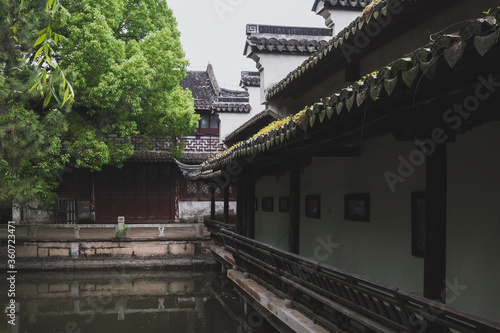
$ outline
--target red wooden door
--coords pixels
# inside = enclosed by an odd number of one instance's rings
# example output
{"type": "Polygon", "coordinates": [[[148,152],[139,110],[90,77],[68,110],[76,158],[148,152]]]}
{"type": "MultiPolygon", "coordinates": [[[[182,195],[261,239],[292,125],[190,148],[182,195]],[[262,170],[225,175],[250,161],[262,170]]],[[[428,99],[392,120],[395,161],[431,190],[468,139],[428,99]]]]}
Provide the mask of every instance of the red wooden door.
{"type": "Polygon", "coordinates": [[[173,205],[173,196],[171,164],[165,163],[127,163],[122,169],[108,167],[104,169],[97,178],[96,191],[96,220],[100,223],[117,223],[117,216],[125,216],[126,223],[149,223],[168,222],[174,220],[175,212],[173,205]]]}

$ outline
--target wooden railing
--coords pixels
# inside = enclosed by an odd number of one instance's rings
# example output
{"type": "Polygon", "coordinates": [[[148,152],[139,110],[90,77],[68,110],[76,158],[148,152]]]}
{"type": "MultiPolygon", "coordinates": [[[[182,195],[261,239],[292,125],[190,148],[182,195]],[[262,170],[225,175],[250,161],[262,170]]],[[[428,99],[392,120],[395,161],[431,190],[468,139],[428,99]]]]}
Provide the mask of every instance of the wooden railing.
{"type": "Polygon", "coordinates": [[[330,330],[337,331],[355,322],[372,332],[410,332],[414,333],[427,332],[458,332],[479,333],[500,332],[500,325],[457,310],[443,304],[379,283],[367,278],[340,270],[239,235],[225,228],[225,224],[214,221],[204,221],[213,238],[233,254],[236,263],[275,291],[292,300],[293,307],[307,315],[317,323],[330,330]]]}
{"type": "Polygon", "coordinates": [[[207,229],[210,233],[212,238],[217,242],[220,244],[223,244],[223,240],[220,234],[220,230],[222,229],[226,229],[230,231],[235,231],[235,226],[233,225],[213,220],[207,219],[205,219],[204,222],[207,229]]]}

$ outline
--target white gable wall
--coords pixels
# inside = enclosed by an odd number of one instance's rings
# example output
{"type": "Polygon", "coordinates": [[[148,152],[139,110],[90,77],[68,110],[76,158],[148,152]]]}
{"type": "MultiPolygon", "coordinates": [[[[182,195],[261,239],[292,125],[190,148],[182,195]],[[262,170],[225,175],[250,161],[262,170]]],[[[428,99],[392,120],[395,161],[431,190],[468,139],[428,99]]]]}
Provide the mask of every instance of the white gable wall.
{"type": "Polygon", "coordinates": [[[301,65],[304,60],[308,58],[309,54],[303,55],[297,55],[267,54],[259,54],[259,62],[262,67],[261,72],[261,87],[260,102],[263,103],[266,101],[265,96],[268,90],[276,84],[289,73],[300,65],[301,65]]]}

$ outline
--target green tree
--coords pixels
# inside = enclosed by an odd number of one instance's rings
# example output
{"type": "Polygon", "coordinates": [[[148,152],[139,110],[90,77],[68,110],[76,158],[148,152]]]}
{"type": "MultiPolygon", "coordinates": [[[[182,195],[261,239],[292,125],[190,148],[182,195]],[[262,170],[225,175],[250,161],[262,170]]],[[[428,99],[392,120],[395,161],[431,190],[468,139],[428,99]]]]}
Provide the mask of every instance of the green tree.
{"type": "MultiPolygon", "coordinates": [[[[0,15],[0,200],[14,200],[20,202],[39,201],[50,202],[52,189],[56,186],[57,175],[69,160],[76,167],[98,171],[105,165],[121,165],[133,152],[131,137],[150,145],[157,139],[172,141],[177,137],[189,134],[197,125],[191,93],[179,87],[179,82],[185,75],[187,62],[184,58],[175,19],[165,1],[143,0],[60,0],[61,7],[51,0],[27,1],[1,0],[0,15]],[[54,9],[65,8],[70,15],[54,15],[54,9]],[[70,81],[75,93],[73,100],[70,93],[70,81]]],[[[175,146],[171,154],[176,158],[182,151],[175,146]]]]}

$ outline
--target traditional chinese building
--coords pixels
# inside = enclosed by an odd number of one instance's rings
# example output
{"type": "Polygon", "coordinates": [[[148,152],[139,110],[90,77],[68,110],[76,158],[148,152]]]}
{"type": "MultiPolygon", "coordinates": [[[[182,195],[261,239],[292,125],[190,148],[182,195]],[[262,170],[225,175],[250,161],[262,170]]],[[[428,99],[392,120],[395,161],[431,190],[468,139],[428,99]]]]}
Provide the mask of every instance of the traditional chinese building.
{"type": "MultiPolygon", "coordinates": [[[[230,278],[242,289],[259,282],[279,298],[288,299],[287,306],[313,320],[317,331],[436,332],[500,332],[499,308],[500,290],[496,277],[500,274],[500,209],[497,203],[500,198],[500,127],[498,113],[500,102],[500,27],[496,1],[411,1],[381,0],[369,6],[352,22],[271,87],[264,86],[262,100],[267,112],[279,120],[260,132],[248,130],[244,140],[204,163],[200,173],[192,178],[217,183],[217,179],[230,177],[238,189],[238,220],[235,226],[208,221],[215,239],[226,248],[214,247],[214,253],[220,261],[230,266],[225,258],[232,253],[238,269],[229,271],[230,278]]],[[[324,16],[335,17],[328,8],[363,2],[317,0],[313,9],[324,16]]],[[[249,293],[249,301],[267,306],[249,293]]]]}
{"type": "MultiPolygon", "coordinates": [[[[14,220],[23,220],[29,223],[95,223],[117,223],[117,216],[124,216],[127,224],[150,223],[165,223],[175,221],[196,222],[205,215],[210,214],[210,192],[208,186],[202,183],[186,181],[181,172],[178,165],[168,153],[172,142],[157,140],[153,149],[146,150],[139,141],[134,142],[135,152],[125,163],[122,168],[104,167],[101,172],[95,173],[67,166],[60,178],[61,183],[57,191],[58,195],[54,214],[46,213],[33,207],[14,207],[14,220]]],[[[197,129],[191,135],[177,139],[185,144],[183,157],[177,162],[185,166],[202,163],[212,156],[223,151],[222,137],[233,127],[251,117],[252,108],[249,102],[249,93],[245,90],[232,90],[219,87],[212,66],[208,65],[206,71],[188,71],[186,78],[181,81],[181,86],[193,92],[195,112],[201,116],[197,129]]],[[[247,73],[241,78],[251,87],[258,87],[259,80],[254,78],[247,81],[246,77],[251,76],[247,73]]],[[[219,190],[215,194],[218,201],[223,201],[223,193],[219,190]]],[[[231,191],[229,199],[234,202],[235,196],[231,191]]]]}

